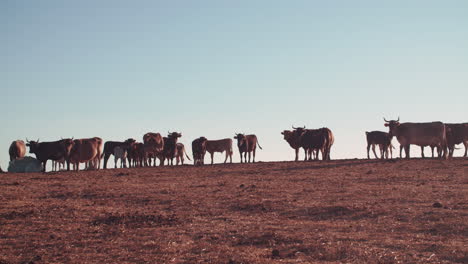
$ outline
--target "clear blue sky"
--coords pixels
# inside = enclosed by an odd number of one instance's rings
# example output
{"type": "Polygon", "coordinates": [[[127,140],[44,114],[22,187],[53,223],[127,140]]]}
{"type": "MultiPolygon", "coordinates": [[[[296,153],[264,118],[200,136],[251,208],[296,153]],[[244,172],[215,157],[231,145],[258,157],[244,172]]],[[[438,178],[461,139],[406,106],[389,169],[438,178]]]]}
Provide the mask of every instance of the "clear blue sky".
{"type": "MultiPolygon", "coordinates": [[[[282,138],[281,131],[295,125],[305,125],[310,128],[326,126],[334,131],[336,139],[331,158],[352,158],[366,156],[364,130],[385,130],[382,117],[395,118],[399,115],[402,121],[423,121],[468,122],[468,1],[217,1],[33,1],[0,1],[0,84],[1,94],[0,165],[6,170],[8,158],[8,146],[14,139],[40,139],[46,141],[73,136],[77,138],[99,136],[106,140],[122,140],[131,136],[139,140],[146,131],[182,131],[181,141],[188,146],[193,139],[202,135],[212,139],[232,137],[235,132],[256,133],[264,150],[258,150],[258,160],[293,160],[293,151],[282,138]]],[[[235,149],[235,161],[240,160],[235,149]]],[[[413,154],[419,153],[413,146],[413,154]]]]}

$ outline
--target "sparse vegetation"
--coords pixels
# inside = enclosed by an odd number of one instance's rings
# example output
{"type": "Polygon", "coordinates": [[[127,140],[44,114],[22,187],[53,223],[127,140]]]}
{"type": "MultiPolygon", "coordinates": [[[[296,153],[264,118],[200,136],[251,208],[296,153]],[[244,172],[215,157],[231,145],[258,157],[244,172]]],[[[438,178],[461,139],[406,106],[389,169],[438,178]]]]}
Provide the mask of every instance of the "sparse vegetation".
{"type": "Polygon", "coordinates": [[[392,162],[373,160],[349,160],[325,162],[287,162],[221,165],[198,167],[187,166],[70,172],[21,174],[3,174],[0,178],[0,263],[256,263],[468,263],[468,257],[468,182],[466,177],[467,159],[443,160],[392,160],[392,162]]]}

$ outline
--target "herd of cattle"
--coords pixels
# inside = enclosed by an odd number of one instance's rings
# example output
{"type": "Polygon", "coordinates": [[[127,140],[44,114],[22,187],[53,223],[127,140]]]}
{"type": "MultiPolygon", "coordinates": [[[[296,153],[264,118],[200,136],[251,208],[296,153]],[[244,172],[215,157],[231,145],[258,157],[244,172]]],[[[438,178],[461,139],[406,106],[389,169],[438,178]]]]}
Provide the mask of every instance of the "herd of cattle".
{"type": "MultiPolygon", "coordinates": [[[[177,164],[184,164],[184,156],[191,160],[185,150],[185,146],[177,141],[183,134],[176,132],[168,132],[167,138],[158,133],[150,133],[143,135],[143,143],[131,138],[121,142],[117,141],[108,141],[103,144],[103,140],[98,137],[83,139],[63,139],[53,142],[25,141],[19,140],[13,141],[9,148],[10,162],[10,168],[15,161],[22,160],[26,154],[26,146],[29,147],[29,152],[36,155],[36,162],[40,162],[42,171],[45,171],[48,159],[53,161],[53,170],[58,170],[66,166],[69,171],[71,163],[73,170],[78,170],[80,163],[85,163],[85,169],[99,169],[103,158],[103,168],[106,169],[109,158],[113,154],[115,163],[113,167],[117,168],[120,160],[120,167],[137,167],[156,166],[156,161],[159,160],[159,165],[173,165],[175,158],[177,164]]],[[[456,145],[463,143],[465,147],[464,157],[467,157],[468,143],[468,123],[456,124],[445,124],[441,122],[421,123],[399,123],[399,120],[385,120],[385,126],[389,128],[389,132],[376,131],[366,132],[367,146],[367,157],[370,158],[369,153],[371,146],[376,159],[375,145],[380,147],[380,158],[393,158],[392,151],[392,138],[396,137],[400,145],[400,159],[404,148],[406,154],[406,158],[410,158],[409,151],[411,144],[420,146],[424,158],[424,146],[431,146],[433,158],[435,147],[439,158],[452,157],[456,145]]],[[[329,128],[307,129],[303,127],[292,127],[292,130],[285,130],[281,133],[286,141],[295,151],[295,161],[297,161],[300,147],[304,149],[305,160],[318,160],[320,152],[323,160],[330,160],[331,148],[334,142],[334,135],[329,128]]],[[[232,139],[209,140],[203,136],[192,141],[192,154],[194,165],[203,165],[206,151],[210,154],[212,165],[215,152],[225,152],[224,164],[229,159],[232,164],[232,139]]],[[[242,162],[255,162],[256,146],[262,149],[255,135],[236,134],[235,137],[242,162]]]]}

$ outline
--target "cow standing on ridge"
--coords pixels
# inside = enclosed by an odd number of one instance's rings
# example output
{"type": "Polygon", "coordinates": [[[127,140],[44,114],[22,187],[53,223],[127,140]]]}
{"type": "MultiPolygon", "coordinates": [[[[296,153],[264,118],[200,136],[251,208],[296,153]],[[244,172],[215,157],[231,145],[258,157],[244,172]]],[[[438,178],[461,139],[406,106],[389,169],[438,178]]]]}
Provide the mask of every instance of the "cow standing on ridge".
{"type": "Polygon", "coordinates": [[[74,144],[73,138],[71,139],[63,139],[58,141],[50,142],[39,142],[39,140],[35,141],[27,141],[27,145],[30,149],[29,153],[35,154],[37,159],[41,162],[43,167],[41,171],[45,172],[46,166],[48,160],[59,160],[63,158],[67,161],[67,170],[70,170],[70,153],[72,148],[74,144]]]}
{"type": "Polygon", "coordinates": [[[226,152],[226,155],[224,163],[226,163],[229,156],[230,160],[230,163],[232,163],[232,156],[233,152],[232,147],[232,139],[228,138],[225,139],[217,140],[207,140],[206,143],[206,151],[210,153],[211,159],[211,164],[213,164],[214,153],[217,152],[222,152],[220,153],[226,152]]]}
{"type": "Polygon", "coordinates": [[[392,150],[391,139],[390,134],[382,131],[372,131],[370,132],[365,132],[366,134],[367,146],[367,158],[370,159],[369,150],[370,152],[371,145],[375,158],[379,159],[375,151],[375,145],[378,145],[380,150],[381,157],[379,158],[383,159],[385,158],[389,158],[388,152],[390,151],[392,157],[392,150]]]}
{"type": "Polygon", "coordinates": [[[180,162],[182,166],[184,163],[184,153],[187,158],[187,159],[190,160],[191,160],[189,156],[187,154],[185,150],[185,148],[184,144],[180,143],[177,143],[176,146],[177,149],[176,154],[176,165],[179,165],[179,161],[180,162]]]}
{"type": "Polygon", "coordinates": [[[247,162],[247,153],[248,155],[248,161],[250,164],[251,158],[251,153],[253,154],[253,158],[252,162],[255,163],[256,148],[258,144],[259,149],[262,149],[258,142],[256,135],[253,134],[249,135],[239,134],[236,133],[233,139],[237,139],[237,145],[239,150],[241,163],[245,162],[246,164],[247,162]]]}
{"type": "Polygon", "coordinates": [[[443,157],[447,159],[447,153],[446,146],[447,148],[446,130],[445,125],[441,122],[419,123],[399,123],[399,118],[396,120],[392,120],[388,121],[384,118],[385,123],[384,125],[389,128],[389,133],[390,137],[396,137],[400,144],[400,157],[402,157],[402,149],[404,149],[406,154],[406,158],[409,159],[410,157],[410,145],[413,144],[420,146],[429,146],[434,145],[439,148],[443,150],[443,157]]]}
{"type": "Polygon", "coordinates": [[[192,154],[195,167],[197,165],[204,165],[204,157],[206,153],[206,146],[207,138],[204,137],[200,137],[192,141],[192,154]]]}
{"type": "Polygon", "coordinates": [[[127,149],[127,150],[131,149],[132,145],[136,143],[136,140],[132,138],[130,138],[123,142],[113,141],[109,141],[105,142],[104,147],[103,153],[104,155],[104,163],[103,168],[106,169],[107,167],[107,162],[111,155],[114,155],[114,151],[115,147],[120,146],[121,146],[127,149]]]}

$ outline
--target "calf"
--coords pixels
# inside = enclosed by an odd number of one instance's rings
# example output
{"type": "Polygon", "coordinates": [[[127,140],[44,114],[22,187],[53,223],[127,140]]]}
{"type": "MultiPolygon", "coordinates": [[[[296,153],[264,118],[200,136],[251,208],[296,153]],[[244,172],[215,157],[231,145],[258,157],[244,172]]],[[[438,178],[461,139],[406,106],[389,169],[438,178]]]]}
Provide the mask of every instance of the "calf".
{"type": "Polygon", "coordinates": [[[370,159],[369,150],[370,152],[371,145],[375,158],[379,159],[375,151],[375,145],[378,145],[380,149],[381,159],[384,159],[385,156],[388,160],[388,151],[392,152],[391,137],[388,133],[381,131],[375,131],[367,132],[366,130],[367,150],[367,158],[370,159]]]}
{"type": "Polygon", "coordinates": [[[188,160],[191,160],[189,156],[187,154],[185,150],[185,146],[181,143],[177,143],[176,146],[177,149],[176,154],[176,165],[180,165],[179,164],[180,161],[183,166],[184,163],[184,153],[188,160]]]}
{"type": "Polygon", "coordinates": [[[130,149],[132,145],[136,143],[136,140],[132,138],[130,138],[122,142],[116,141],[109,141],[105,142],[104,147],[103,153],[104,155],[104,163],[103,168],[106,169],[107,167],[107,162],[111,155],[114,155],[114,151],[115,147],[124,145],[125,148],[130,149]]]}
{"type": "Polygon", "coordinates": [[[114,156],[115,168],[117,168],[117,163],[119,159],[121,164],[120,168],[126,168],[127,152],[128,154],[127,149],[121,146],[117,146],[114,150],[114,156]]]}

